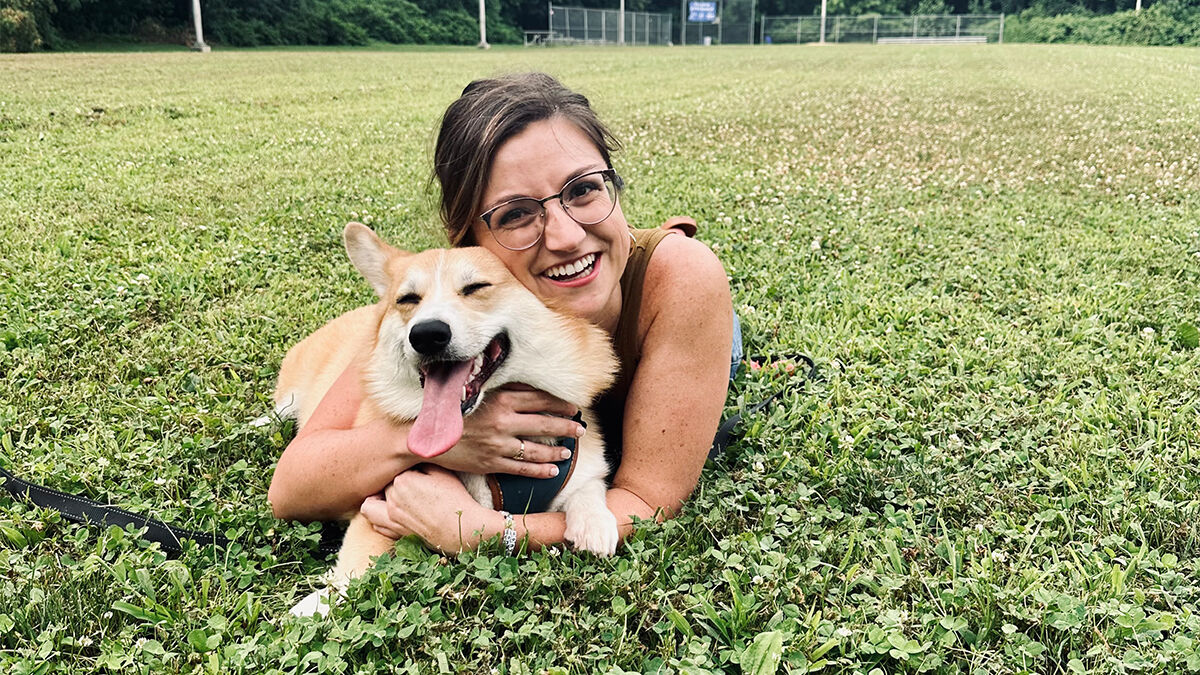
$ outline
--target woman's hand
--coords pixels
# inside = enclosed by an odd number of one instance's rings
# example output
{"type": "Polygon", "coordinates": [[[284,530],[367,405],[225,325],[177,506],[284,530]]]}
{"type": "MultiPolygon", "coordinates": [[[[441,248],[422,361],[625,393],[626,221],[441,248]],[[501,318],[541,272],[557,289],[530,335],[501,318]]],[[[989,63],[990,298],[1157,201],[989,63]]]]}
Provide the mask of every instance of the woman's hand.
{"type": "Polygon", "coordinates": [[[479,505],[469,494],[459,479],[453,473],[433,465],[424,464],[399,474],[381,495],[372,496],[363,502],[360,511],[378,532],[393,539],[399,539],[412,534],[418,535],[429,546],[444,552],[453,552],[476,548],[481,538],[475,533],[480,530],[494,512],[479,505]]]}
{"type": "Polygon", "coordinates": [[[558,468],[551,463],[565,459],[570,453],[564,448],[521,439],[532,437],[579,437],[583,431],[583,426],[571,419],[578,411],[577,407],[543,392],[520,385],[512,385],[503,389],[491,392],[477,410],[464,419],[463,436],[453,448],[431,460],[443,468],[479,474],[500,473],[519,475],[534,478],[548,478],[557,474],[558,468]]]}

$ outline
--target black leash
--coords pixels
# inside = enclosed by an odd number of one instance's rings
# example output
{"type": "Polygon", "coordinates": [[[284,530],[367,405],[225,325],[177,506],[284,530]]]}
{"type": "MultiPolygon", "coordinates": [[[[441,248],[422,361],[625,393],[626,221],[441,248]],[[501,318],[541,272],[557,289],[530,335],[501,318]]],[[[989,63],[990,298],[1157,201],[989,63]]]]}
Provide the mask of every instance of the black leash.
{"type": "MultiPolygon", "coordinates": [[[[786,383],[774,391],[771,395],[749,408],[745,413],[734,414],[723,422],[717,430],[712,447],[707,457],[711,460],[717,460],[723,455],[728,445],[733,441],[738,426],[744,417],[755,415],[780,397],[787,389],[786,383]]],[[[776,356],[753,356],[747,357],[746,361],[764,367],[773,367],[780,368],[780,364],[791,362],[806,364],[807,370],[802,373],[801,385],[816,378],[818,371],[814,361],[807,355],[799,353],[776,356]]]]}
{"type": "MultiPolygon", "coordinates": [[[[185,540],[189,540],[201,547],[208,546],[226,548],[232,542],[227,538],[217,534],[172,526],[147,516],[139,515],[109,504],[103,504],[88,498],[55,490],[23,480],[1,467],[0,476],[4,481],[4,488],[15,497],[27,500],[36,506],[57,511],[67,520],[75,523],[107,526],[114,525],[123,529],[131,525],[136,529],[146,528],[141,537],[150,542],[155,542],[170,555],[178,556],[183,553],[185,540]]],[[[323,527],[318,549],[322,554],[331,555],[340,549],[345,528],[328,522],[323,527]]]]}
{"type": "Polygon", "coordinates": [[[124,510],[120,508],[24,481],[1,467],[0,475],[4,480],[4,486],[13,496],[25,499],[40,507],[57,511],[66,519],[72,522],[84,524],[114,525],[123,529],[131,525],[137,528],[146,528],[144,539],[158,543],[167,552],[178,555],[183,551],[183,540],[191,540],[202,546],[226,547],[230,540],[219,535],[182,528],[173,527],[159,521],[124,510]]]}
{"type": "MultiPolygon", "coordinates": [[[[143,539],[158,543],[162,549],[170,554],[178,555],[183,552],[183,540],[190,540],[201,546],[227,547],[231,543],[229,539],[217,534],[176,527],[148,517],[130,512],[109,504],[102,504],[88,498],[59,491],[25,481],[0,466],[0,476],[4,481],[4,488],[15,497],[24,499],[39,507],[55,510],[69,521],[82,524],[114,525],[123,529],[131,525],[138,529],[145,528],[143,539]]],[[[769,396],[751,407],[742,414],[736,414],[725,420],[719,427],[709,454],[710,459],[719,459],[733,440],[743,417],[755,415],[776,400],[788,389],[782,385],[769,396]]],[[[802,384],[817,377],[817,368],[812,359],[805,354],[789,354],[775,357],[751,356],[746,361],[768,367],[790,362],[802,362],[808,366],[801,379],[802,384]]],[[[344,528],[334,523],[324,523],[318,548],[321,554],[331,555],[340,549],[344,528]]]]}

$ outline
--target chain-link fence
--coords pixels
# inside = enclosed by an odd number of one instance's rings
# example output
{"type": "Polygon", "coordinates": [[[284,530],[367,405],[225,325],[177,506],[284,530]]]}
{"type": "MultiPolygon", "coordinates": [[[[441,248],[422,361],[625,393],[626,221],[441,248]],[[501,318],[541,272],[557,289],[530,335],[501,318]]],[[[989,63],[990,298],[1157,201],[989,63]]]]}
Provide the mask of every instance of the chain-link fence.
{"type": "MultiPolygon", "coordinates": [[[[881,38],[889,41],[908,40],[916,42],[929,41],[965,42],[982,40],[990,43],[1003,41],[1003,15],[944,15],[868,16],[826,16],[825,42],[856,42],[877,43],[881,38]]],[[[819,42],[821,30],[821,16],[769,16],[763,15],[760,20],[760,42],[768,44],[819,42]]]]}
{"type": "MultiPolygon", "coordinates": [[[[612,9],[597,9],[549,5],[549,34],[538,43],[553,44],[618,44],[620,36],[620,11],[612,9]]],[[[672,15],[668,14],[625,11],[624,42],[628,45],[668,45],[672,39],[672,15]]],[[[531,44],[528,35],[525,43],[531,44]]]]}

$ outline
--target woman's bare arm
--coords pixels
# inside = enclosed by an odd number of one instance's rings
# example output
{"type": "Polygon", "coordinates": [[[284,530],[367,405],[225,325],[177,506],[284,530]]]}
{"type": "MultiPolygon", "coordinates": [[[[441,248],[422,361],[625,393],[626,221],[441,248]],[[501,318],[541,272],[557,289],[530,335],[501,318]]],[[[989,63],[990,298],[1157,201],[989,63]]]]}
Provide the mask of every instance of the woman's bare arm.
{"type": "Polygon", "coordinates": [[[310,418],[281,455],[267,495],[276,517],[309,521],[340,519],[357,511],[365,496],[382,491],[394,477],[417,463],[417,458],[407,451],[407,425],[397,425],[383,419],[358,427],[353,426],[363,399],[360,371],[353,364],[333,384],[310,418]]]}
{"type": "Polygon", "coordinates": [[[625,406],[623,457],[608,499],[620,524],[626,522],[628,513],[644,519],[673,517],[695,487],[718,425],[727,393],[732,336],[732,304],[726,274],[718,258],[701,242],[681,236],[668,236],[661,241],[647,269],[641,313],[642,354],[625,406]]]}
{"type": "Polygon", "coordinates": [[[465,420],[464,436],[454,448],[434,459],[417,458],[407,448],[408,425],[382,419],[354,428],[363,397],[360,370],[353,364],[338,378],[280,458],[267,496],[277,518],[307,520],[334,520],[356,513],[365,498],[383,491],[395,477],[420,462],[433,462],[448,469],[482,473],[502,472],[544,479],[558,472],[554,462],[560,459],[561,448],[528,442],[523,462],[511,458],[519,442],[514,436],[575,436],[581,427],[569,418],[576,408],[545,393],[531,390],[497,392],[474,414],[465,420]]]}

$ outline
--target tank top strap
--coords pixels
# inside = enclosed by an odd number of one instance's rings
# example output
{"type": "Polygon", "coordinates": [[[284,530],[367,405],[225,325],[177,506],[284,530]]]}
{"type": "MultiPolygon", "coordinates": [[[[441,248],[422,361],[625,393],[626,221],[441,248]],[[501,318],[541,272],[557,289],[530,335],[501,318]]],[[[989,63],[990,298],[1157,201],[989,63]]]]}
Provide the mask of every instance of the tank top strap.
{"type": "Polygon", "coordinates": [[[630,255],[621,280],[622,296],[622,309],[613,342],[622,368],[622,380],[627,375],[626,370],[631,372],[640,356],[640,346],[638,342],[638,327],[645,274],[654,251],[663,238],[671,234],[674,230],[655,228],[641,230],[631,229],[630,255]]]}

